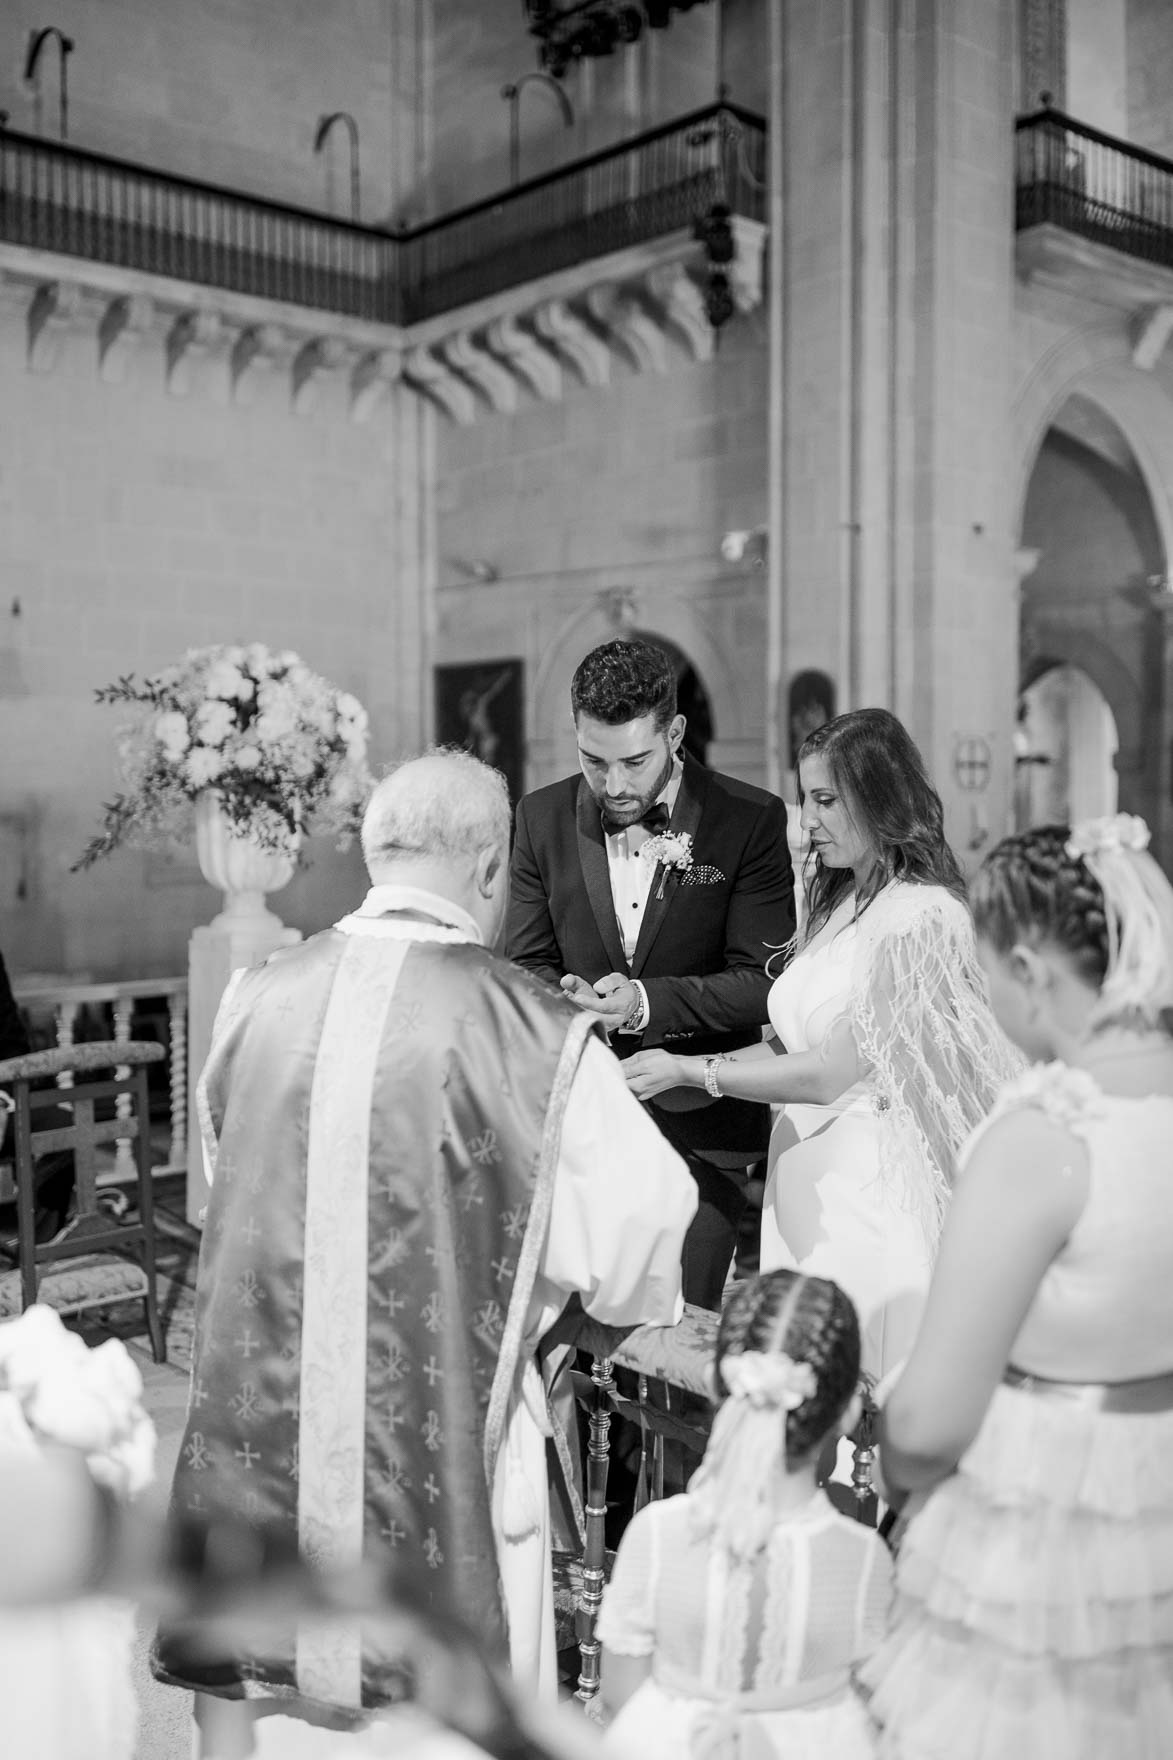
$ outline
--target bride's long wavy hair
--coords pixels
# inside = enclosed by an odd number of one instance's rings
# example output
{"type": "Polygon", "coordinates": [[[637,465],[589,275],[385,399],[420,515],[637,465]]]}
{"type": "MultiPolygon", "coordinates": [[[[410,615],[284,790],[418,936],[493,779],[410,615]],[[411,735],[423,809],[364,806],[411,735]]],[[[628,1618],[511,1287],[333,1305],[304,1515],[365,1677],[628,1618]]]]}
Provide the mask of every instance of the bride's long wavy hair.
{"type": "MultiPolygon", "coordinates": [[[[857,895],[855,916],[859,917],[890,880],[941,886],[964,902],[967,898],[966,885],[957,859],[945,838],[942,802],[927,774],[921,754],[902,723],[886,709],[868,708],[842,713],[807,735],[798,753],[799,801],[802,805],[801,766],[804,760],[819,754],[826,760],[836,789],[854,825],[875,853],[874,869],[857,895]]],[[[794,945],[803,946],[822,928],[855,882],[851,869],[825,868],[816,849],[810,849],[801,871],[806,903],[805,929],[794,945]]]]}

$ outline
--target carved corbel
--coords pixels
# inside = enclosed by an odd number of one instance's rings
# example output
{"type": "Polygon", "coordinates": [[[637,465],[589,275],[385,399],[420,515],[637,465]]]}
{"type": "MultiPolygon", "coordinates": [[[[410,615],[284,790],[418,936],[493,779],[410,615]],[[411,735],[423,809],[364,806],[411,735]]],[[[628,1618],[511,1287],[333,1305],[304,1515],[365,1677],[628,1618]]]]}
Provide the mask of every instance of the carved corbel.
{"type": "Polygon", "coordinates": [[[195,310],[180,314],[171,326],[166,343],[166,381],[168,392],[181,397],[189,394],[197,365],[206,360],[221,339],[222,323],[219,313],[209,310],[195,310]]]}
{"type": "Polygon", "coordinates": [[[608,384],[610,369],[610,353],[606,343],[565,301],[553,300],[539,306],[534,313],[532,321],[538,336],[548,341],[563,361],[571,367],[586,386],[599,387],[608,384]]]}
{"type": "Polygon", "coordinates": [[[1132,360],[1134,365],[1142,370],[1151,371],[1157,364],[1173,331],[1173,303],[1159,303],[1136,315],[1132,329],[1132,360]]]}
{"type": "Polygon", "coordinates": [[[452,371],[444,360],[427,348],[416,347],[403,360],[402,375],[405,383],[430,401],[450,419],[460,425],[472,425],[476,414],[476,399],[469,383],[452,371]]]}
{"type": "Polygon", "coordinates": [[[738,313],[744,315],[761,304],[763,293],[763,276],[766,229],[763,224],[743,216],[733,215],[730,221],[735,244],[734,258],[726,267],[731,293],[738,313]]]}
{"type": "Polygon", "coordinates": [[[360,425],[368,421],[387,392],[399,379],[401,370],[401,357],[393,350],[372,350],[361,356],[352,371],[350,383],[350,413],[352,421],[360,425]]]}
{"type": "Polygon", "coordinates": [[[707,314],[704,295],[682,263],[671,263],[654,268],[647,276],[648,290],[663,314],[664,321],[684,344],[693,360],[706,361],[713,358],[715,346],[715,332],[707,314]]]}
{"type": "Polygon", "coordinates": [[[49,282],[38,286],[31,299],[28,311],[28,364],[31,370],[41,373],[51,373],[58,363],[63,337],[79,323],[83,301],[80,287],[62,282],[49,282]]]}
{"type": "Polygon", "coordinates": [[[549,401],[558,401],[562,391],[562,371],[559,361],[545,344],[532,332],[522,327],[516,318],[506,316],[493,321],[486,327],[485,338],[488,346],[536,396],[549,401]]]}
{"type": "Polygon", "coordinates": [[[154,302],[146,295],[136,294],[114,298],[107,303],[98,327],[99,373],[105,383],[121,383],[125,380],[129,366],[142,340],[149,334],[154,318],[154,302]]]}
{"type": "Polygon", "coordinates": [[[663,329],[637,297],[617,287],[604,285],[591,289],[587,296],[587,304],[591,314],[615,343],[623,349],[638,370],[664,372],[668,366],[668,349],[663,329]]]}
{"type": "Polygon", "coordinates": [[[480,342],[467,332],[460,332],[444,340],[439,346],[448,365],[471,383],[495,412],[508,413],[515,411],[518,405],[518,384],[512,373],[480,342]]]}
{"type": "Polygon", "coordinates": [[[292,343],[283,328],[275,323],[247,327],[241,331],[231,349],[230,370],[233,400],[242,407],[253,402],[260,378],[286,362],[292,351],[292,343]]]}
{"type": "Polygon", "coordinates": [[[327,336],[314,339],[303,346],[294,358],[292,372],[292,400],[295,413],[307,416],[316,406],[323,378],[343,366],[348,356],[347,346],[340,338],[327,336]]]}

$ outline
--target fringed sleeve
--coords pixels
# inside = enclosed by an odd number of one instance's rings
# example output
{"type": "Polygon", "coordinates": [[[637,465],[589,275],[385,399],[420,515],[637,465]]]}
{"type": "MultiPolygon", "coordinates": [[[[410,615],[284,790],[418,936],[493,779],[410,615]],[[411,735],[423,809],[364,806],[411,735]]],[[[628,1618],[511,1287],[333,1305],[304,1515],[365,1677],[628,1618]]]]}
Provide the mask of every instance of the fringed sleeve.
{"type": "Polygon", "coordinates": [[[884,1126],[881,1171],[904,1207],[920,1217],[929,1243],[936,1247],[959,1150],[989,1110],[1001,1085],[1023,1069],[1022,1059],[995,1022],[977,955],[972,919],[966,906],[942,888],[904,883],[883,892],[859,919],[851,1008],[858,1051],[866,1066],[875,1109],[884,1126]]]}

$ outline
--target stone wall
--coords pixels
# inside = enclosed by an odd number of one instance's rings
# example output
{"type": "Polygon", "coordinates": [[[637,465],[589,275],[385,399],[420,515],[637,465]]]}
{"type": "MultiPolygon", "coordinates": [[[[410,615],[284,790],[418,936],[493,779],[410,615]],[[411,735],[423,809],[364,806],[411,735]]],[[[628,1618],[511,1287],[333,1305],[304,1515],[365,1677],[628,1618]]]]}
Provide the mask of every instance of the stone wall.
{"type": "Polygon", "coordinates": [[[1127,65],[1129,138],[1138,144],[1173,159],[1173,107],[1170,103],[1170,92],[1173,88],[1173,8],[1164,0],[1127,0],[1127,65]]]}
{"type": "Polygon", "coordinates": [[[764,600],[760,544],[735,563],[721,558],[723,533],[762,525],[766,505],[765,321],[757,313],[730,323],[711,362],[672,358],[667,371],[638,373],[616,363],[607,388],[568,384],[562,402],[526,406],[516,414],[487,415],[467,428],[441,423],[437,436],[436,498],[437,612],[435,658],[443,664],[521,656],[526,664],[530,787],[563,772],[575,762],[567,693],[572,669],[593,644],[634,628],[669,638],[690,657],[711,699],[717,727],[711,761],[760,780],[764,758],[764,600]],[[475,564],[499,576],[494,582],[469,580],[475,564]]]}
{"type": "MultiPolygon", "coordinates": [[[[376,756],[386,757],[419,737],[418,714],[398,685],[405,643],[416,671],[417,636],[402,624],[405,595],[395,577],[392,419],[385,410],[364,428],[350,423],[344,386],[325,385],[313,414],[294,415],[286,377],[264,381],[247,408],[230,401],[226,361],[206,361],[183,399],[165,390],[161,337],[145,338],[123,384],[100,379],[93,331],[65,337],[54,372],[34,374],[27,366],[23,302],[10,285],[0,299],[0,946],[13,969],[85,970],[98,977],[181,971],[191,927],[210,918],[218,904],[187,855],[120,853],[80,876],[68,870],[97,825],[98,805],[115,791],[118,709],[94,705],[93,691],[123,674],[158,669],[198,643],[257,640],[297,650],[309,665],[359,696],[372,710],[376,756]]],[[[310,931],[339,913],[362,886],[360,861],[314,844],[311,864],[274,903],[286,920],[310,931]]]]}

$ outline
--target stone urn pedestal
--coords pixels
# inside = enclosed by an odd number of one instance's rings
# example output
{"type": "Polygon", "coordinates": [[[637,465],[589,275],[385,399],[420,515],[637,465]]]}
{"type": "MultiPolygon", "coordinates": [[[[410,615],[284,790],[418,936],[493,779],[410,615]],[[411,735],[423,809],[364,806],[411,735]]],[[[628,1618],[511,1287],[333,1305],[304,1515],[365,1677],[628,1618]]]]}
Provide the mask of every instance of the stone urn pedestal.
{"type": "Polygon", "coordinates": [[[237,832],[223,813],[218,792],[207,789],[196,802],[196,855],[205,880],[223,893],[223,907],[209,924],[194,929],[189,944],[187,1220],[199,1226],[209,1191],[205,1170],[196,1089],[210,1045],[217,1010],[232,971],[261,962],[279,947],[301,941],[301,932],[287,927],[266,904],[267,895],[288,884],[295,870],[299,839],[291,837],[288,847],[274,851],[237,832]]]}

